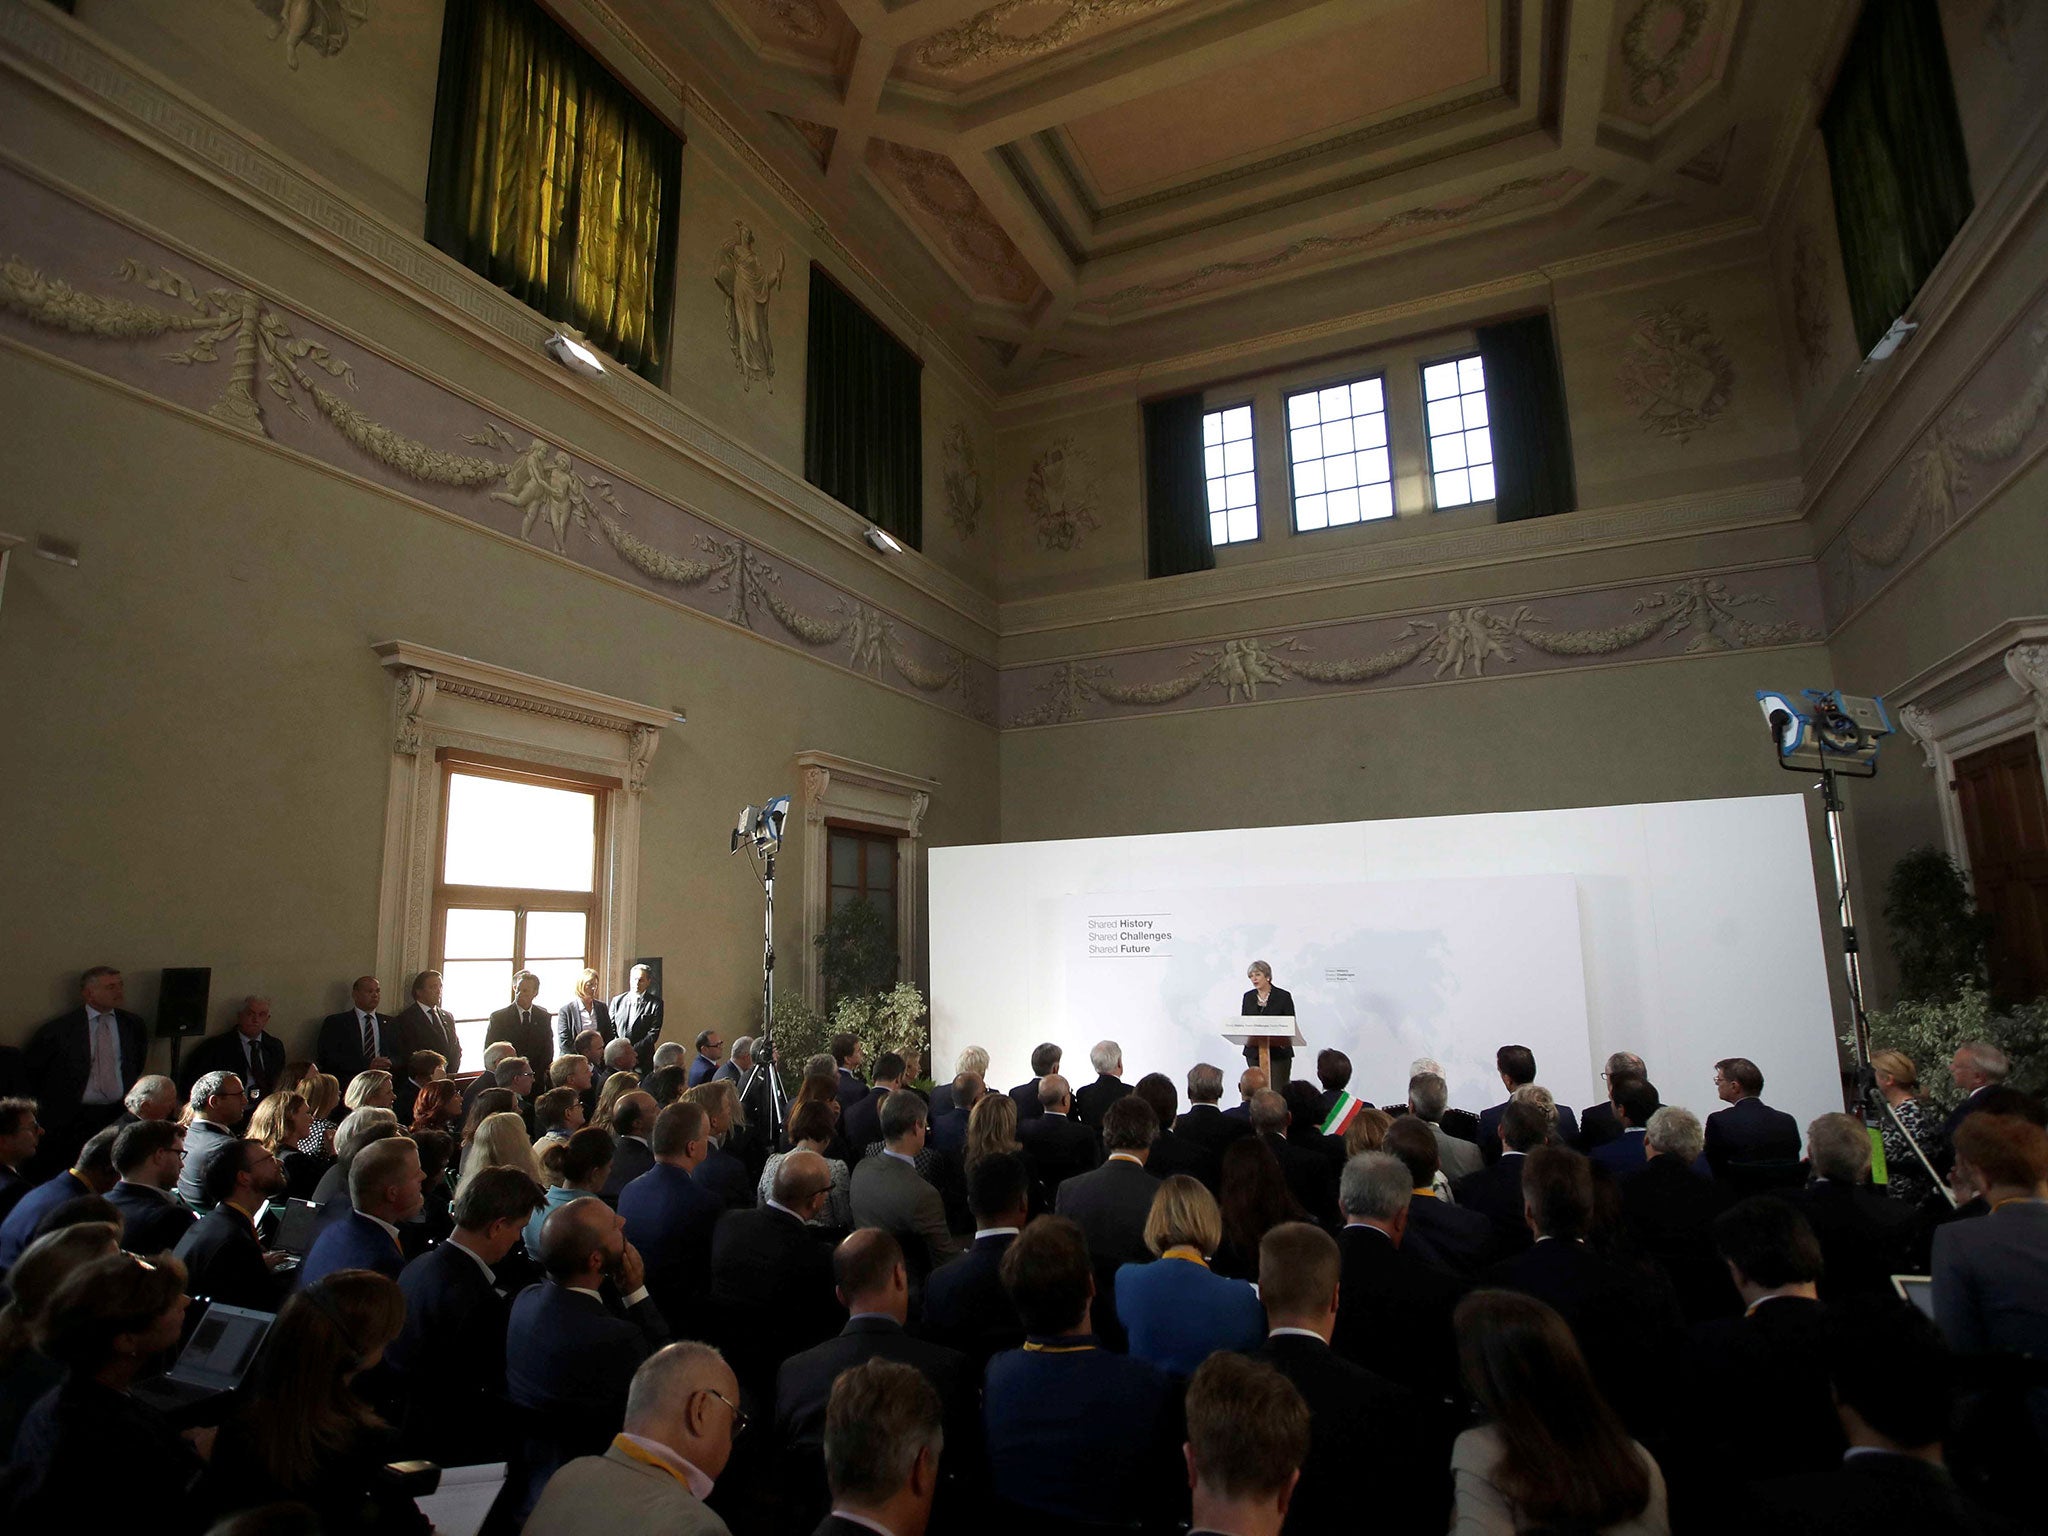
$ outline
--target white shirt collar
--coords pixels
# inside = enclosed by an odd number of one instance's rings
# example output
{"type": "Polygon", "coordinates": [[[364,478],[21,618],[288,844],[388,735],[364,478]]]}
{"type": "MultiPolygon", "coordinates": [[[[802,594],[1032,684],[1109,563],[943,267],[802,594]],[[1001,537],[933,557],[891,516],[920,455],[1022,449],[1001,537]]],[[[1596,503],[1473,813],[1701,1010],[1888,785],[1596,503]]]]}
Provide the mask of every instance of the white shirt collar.
{"type": "Polygon", "coordinates": [[[1290,1326],[1281,1326],[1269,1328],[1269,1338],[1283,1336],[1299,1336],[1313,1339],[1320,1343],[1328,1343],[1322,1334],[1313,1330],[1290,1326]]]}
{"type": "Polygon", "coordinates": [[[891,1528],[872,1518],[842,1508],[836,1507],[831,1510],[831,1517],[859,1526],[880,1536],[898,1536],[891,1528]]]}
{"type": "Polygon", "coordinates": [[[495,1273],[489,1263],[479,1254],[460,1241],[458,1236],[451,1235],[446,1245],[465,1254],[474,1261],[483,1272],[488,1280],[495,1284],[495,1273]]]}
{"type": "Polygon", "coordinates": [[[361,1211],[356,1211],[357,1215],[364,1219],[373,1223],[389,1233],[395,1243],[400,1241],[400,1232],[397,1226],[382,1219],[361,1211]]]}
{"type": "Polygon", "coordinates": [[[604,1300],[601,1291],[594,1288],[579,1286],[563,1286],[564,1290],[573,1293],[586,1295],[596,1300],[602,1305],[604,1300]]]}
{"type": "Polygon", "coordinates": [[[977,1243],[985,1238],[1001,1236],[1016,1237],[1021,1229],[1013,1226],[1000,1226],[977,1229],[973,1235],[974,1239],[977,1243]]]}
{"type": "Polygon", "coordinates": [[[665,1444],[657,1441],[623,1432],[617,1437],[630,1443],[647,1455],[680,1473],[686,1481],[692,1493],[701,1501],[708,1499],[714,1487],[713,1479],[665,1444]]]}
{"type": "Polygon", "coordinates": [[[1125,1161],[1142,1167],[1145,1165],[1143,1159],[1130,1152],[1120,1150],[1109,1154],[1105,1161],[1125,1161]]]}
{"type": "Polygon", "coordinates": [[[780,1211],[801,1223],[804,1219],[791,1209],[771,1198],[764,1202],[766,1208],[780,1211]]]}
{"type": "Polygon", "coordinates": [[[914,1155],[899,1152],[885,1148],[883,1155],[897,1160],[915,1169],[916,1164],[914,1155]]]}

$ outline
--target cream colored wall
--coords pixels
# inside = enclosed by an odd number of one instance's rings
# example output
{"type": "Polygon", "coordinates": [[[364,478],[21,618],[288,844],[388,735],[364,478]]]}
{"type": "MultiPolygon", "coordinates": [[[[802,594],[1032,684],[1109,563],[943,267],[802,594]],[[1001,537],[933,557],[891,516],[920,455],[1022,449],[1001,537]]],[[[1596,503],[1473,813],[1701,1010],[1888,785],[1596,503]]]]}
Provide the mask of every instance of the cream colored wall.
{"type": "Polygon", "coordinates": [[[2048,67],[2048,10],[2006,0],[1940,0],[1939,8],[1973,184],[1980,195],[2003,172],[2019,140],[2021,130],[2039,115],[2040,84],[2048,67]]]}

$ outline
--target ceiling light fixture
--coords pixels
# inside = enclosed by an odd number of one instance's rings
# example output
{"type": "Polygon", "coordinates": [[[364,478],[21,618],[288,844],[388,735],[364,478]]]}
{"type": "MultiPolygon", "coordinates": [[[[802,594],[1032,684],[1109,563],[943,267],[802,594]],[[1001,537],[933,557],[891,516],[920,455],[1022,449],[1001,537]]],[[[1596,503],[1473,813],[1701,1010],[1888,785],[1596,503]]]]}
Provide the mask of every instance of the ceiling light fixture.
{"type": "Polygon", "coordinates": [[[864,541],[877,551],[884,554],[895,554],[903,552],[903,546],[889,534],[877,527],[871,525],[863,533],[864,541]]]}
{"type": "Polygon", "coordinates": [[[1918,327],[1918,322],[1909,321],[1902,317],[1896,318],[1871,349],[1864,360],[1866,364],[1885,360],[1895,353],[1918,327]]]}
{"type": "Polygon", "coordinates": [[[543,347],[553,358],[571,371],[592,378],[602,378],[607,371],[603,359],[586,345],[564,332],[557,331],[544,340],[543,347]]]}

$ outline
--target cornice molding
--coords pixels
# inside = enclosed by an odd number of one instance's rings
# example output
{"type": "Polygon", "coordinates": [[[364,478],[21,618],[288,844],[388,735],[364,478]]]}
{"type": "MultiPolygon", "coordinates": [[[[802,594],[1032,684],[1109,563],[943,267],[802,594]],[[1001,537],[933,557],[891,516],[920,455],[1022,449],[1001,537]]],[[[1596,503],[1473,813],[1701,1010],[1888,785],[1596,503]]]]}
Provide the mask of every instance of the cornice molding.
{"type": "Polygon", "coordinates": [[[1004,603],[1000,608],[1000,634],[1005,638],[1255,601],[1278,600],[1334,589],[1351,589],[1438,572],[1476,570],[1521,563],[1535,557],[1586,553],[1609,548],[1696,537],[1709,533],[1800,522],[1801,485],[1789,479],[1739,487],[1706,496],[1687,496],[1573,513],[1561,517],[1357,542],[1336,553],[1320,552],[1222,569],[1004,603]]]}
{"type": "Polygon", "coordinates": [[[435,678],[438,691],[629,735],[637,728],[661,730],[684,720],[678,711],[634,702],[404,640],[389,640],[370,647],[388,671],[425,673],[435,678]]]}
{"type": "MultiPolygon", "coordinates": [[[[429,309],[513,365],[586,408],[610,415],[863,557],[866,520],[767,458],[719,431],[658,387],[620,368],[569,391],[558,369],[539,349],[556,326],[491,283],[293,163],[239,132],[207,108],[112,50],[70,17],[31,0],[0,0],[0,65],[219,188],[255,212],[299,234],[410,301],[429,309]]],[[[993,629],[995,601],[928,558],[914,553],[891,563],[888,574],[985,629],[993,629]]],[[[730,125],[709,113],[714,126],[730,134],[730,125]]]]}

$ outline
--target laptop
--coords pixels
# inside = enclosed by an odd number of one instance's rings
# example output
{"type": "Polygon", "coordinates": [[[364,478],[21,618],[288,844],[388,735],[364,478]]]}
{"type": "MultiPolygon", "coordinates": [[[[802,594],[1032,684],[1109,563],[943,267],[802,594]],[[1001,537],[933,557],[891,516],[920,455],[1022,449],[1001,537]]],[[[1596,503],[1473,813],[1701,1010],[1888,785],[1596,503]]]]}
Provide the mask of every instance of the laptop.
{"type": "Polygon", "coordinates": [[[1935,1317],[1932,1280],[1930,1276],[1912,1275],[1893,1275],[1890,1281],[1900,1298],[1909,1302],[1930,1319],[1935,1317]]]}
{"type": "Polygon", "coordinates": [[[302,1257],[307,1254],[323,1227],[321,1209],[306,1201],[294,1198],[286,1201],[271,1242],[272,1248],[302,1257]]]}
{"type": "Polygon", "coordinates": [[[160,1413],[173,1417],[236,1390],[245,1378],[270,1330],[275,1314],[215,1303],[209,1305],[172,1366],[164,1375],[134,1384],[132,1394],[160,1413]]]}

